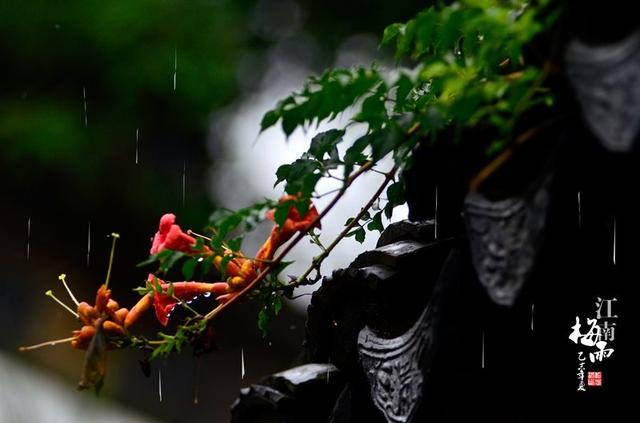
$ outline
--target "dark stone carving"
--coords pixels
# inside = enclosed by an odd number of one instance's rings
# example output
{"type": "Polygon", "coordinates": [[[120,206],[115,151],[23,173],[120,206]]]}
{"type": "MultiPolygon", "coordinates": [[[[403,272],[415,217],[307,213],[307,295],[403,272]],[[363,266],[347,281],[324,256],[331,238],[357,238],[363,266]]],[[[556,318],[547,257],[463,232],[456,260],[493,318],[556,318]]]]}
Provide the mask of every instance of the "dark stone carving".
{"type": "Polygon", "coordinates": [[[513,197],[501,200],[492,201],[478,192],[472,192],[467,195],[463,208],[471,250],[472,262],[478,277],[491,299],[498,304],[512,306],[516,300],[525,282],[533,267],[545,223],[549,200],[549,177],[542,182],[539,188],[522,197],[513,197]]]}
{"type": "Polygon", "coordinates": [[[606,148],[614,152],[628,152],[632,149],[640,127],[640,32],[636,32],[619,41],[608,45],[590,46],[576,40],[569,43],[565,55],[567,74],[575,89],[588,126],[606,148]]]}
{"type": "Polygon", "coordinates": [[[382,412],[389,423],[401,423],[409,421],[417,408],[422,396],[423,386],[423,372],[419,364],[422,353],[429,340],[428,331],[430,310],[428,305],[418,320],[405,334],[395,338],[386,338],[380,337],[368,326],[361,330],[358,337],[358,346],[362,365],[371,386],[371,396],[376,407],[382,412]]]}
{"type": "Polygon", "coordinates": [[[311,363],[286,370],[269,376],[259,383],[242,389],[239,397],[232,406],[232,422],[296,422],[300,421],[311,422],[325,422],[344,383],[344,379],[337,368],[330,364],[321,364],[311,363]]]}
{"type": "Polygon", "coordinates": [[[377,243],[376,247],[380,247],[403,240],[421,241],[433,239],[435,225],[433,220],[419,221],[414,221],[405,220],[393,223],[388,226],[380,236],[377,243]]]}

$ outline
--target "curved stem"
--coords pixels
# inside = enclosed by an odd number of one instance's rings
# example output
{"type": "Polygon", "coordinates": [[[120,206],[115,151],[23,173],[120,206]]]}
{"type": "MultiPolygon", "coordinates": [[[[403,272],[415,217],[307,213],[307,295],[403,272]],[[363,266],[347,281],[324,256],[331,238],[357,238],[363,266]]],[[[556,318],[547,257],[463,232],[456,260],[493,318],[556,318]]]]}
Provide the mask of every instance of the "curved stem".
{"type": "Polygon", "coordinates": [[[108,286],[110,279],[114,257],[115,247],[116,240],[120,237],[118,233],[112,233],[111,235],[112,239],[112,243],[109,261],[106,278],[105,284],[105,288],[108,287],[108,286]]]}
{"type": "MultiPolygon", "coordinates": [[[[298,233],[296,236],[274,260],[252,281],[240,291],[224,303],[219,305],[203,317],[207,321],[212,319],[222,311],[250,291],[260,282],[265,279],[268,274],[281,263],[285,256],[306,236],[307,232],[311,231],[322,218],[335,207],[337,203],[343,196],[352,183],[360,176],[372,168],[376,163],[371,160],[366,162],[357,170],[352,173],[345,181],[343,186],[327,206],[309,225],[307,230],[298,233]]],[[[371,207],[373,203],[381,194],[383,189],[394,176],[397,169],[397,164],[392,170],[388,172],[384,182],[378,189],[365,208],[365,210],[371,207]]],[[[420,122],[416,122],[407,132],[404,137],[404,141],[417,133],[421,126],[420,122]]],[[[346,234],[346,232],[337,237],[327,249],[332,250],[346,234]]]]}
{"type": "Polygon", "coordinates": [[[385,178],[376,191],[370,198],[360,211],[334,240],[330,245],[326,247],[320,255],[315,258],[312,263],[302,275],[297,278],[295,282],[288,284],[287,287],[296,287],[303,283],[309,275],[314,269],[319,269],[321,264],[328,256],[341,240],[345,238],[349,232],[353,229],[382,193],[384,189],[395,176],[397,170],[397,166],[394,166],[389,172],[385,173],[384,172],[385,178]]]}
{"type": "Polygon", "coordinates": [[[276,268],[281,263],[283,259],[306,235],[308,231],[312,230],[321,219],[332,209],[343,196],[348,188],[357,178],[368,170],[374,165],[374,161],[369,161],[364,164],[347,179],[344,185],[340,190],[333,198],[326,208],[309,224],[308,229],[297,234],[296,236],[274,260],[252,281],[234,296],[224,303],[219,305],[204,317],[205,320],[210,320],[226,308],[248,292],[268,275],[272,269],[276,268]]]}

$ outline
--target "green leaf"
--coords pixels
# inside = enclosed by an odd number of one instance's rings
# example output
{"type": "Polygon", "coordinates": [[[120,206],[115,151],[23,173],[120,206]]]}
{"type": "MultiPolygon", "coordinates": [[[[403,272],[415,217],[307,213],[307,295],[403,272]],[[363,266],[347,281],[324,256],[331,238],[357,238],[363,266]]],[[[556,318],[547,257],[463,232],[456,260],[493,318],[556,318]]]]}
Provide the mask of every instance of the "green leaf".
{"type": "Polygon", "coordinates": [[[354,166],[362,164],[367,161],[367,156],[363,153],[366,148],[370,145],[370,135],[364,135],[356,140],[352,146],[348,148],[344,156],[344,167],[345,165],[344,173],[345,179],[349,176],[353,170],[354,166]]]}
{"type": "Polygon", "coordinates": [[[178,261],[183,257],[187,255],[186,254],[182,252],[176,251],[171,251],[171,253],[167,259],[165,259],[161,262],[160,269],[162,272],[166,274],[175,264],[178,261]]]}
{"type": "MultiPolygon", "coordinates": [[[[318,173],[312,173],[304,176],[302,180],[302,187],[299,192],[303,199],[309,199],[313,195],[316,186],[318,182],[322,177],[322,175],[318,173]]],[[[305,215],[309,208],[309,201],[303,202],[300,201],[296,203],[296,207],[301,215],[305,215]]]]}
{"type": "Polygon", "coordinates": [[[405,202],[404,195],[405,191],[403,182],[400,181],[390,185],[387,189],[386,193],[389,203],[393,206],[401,205],[405,202]]]}
{"type": "Polygon", "coordinates": [[[409,53],[414,39],[416,27],[416,23],[415,18],[407,22],[403,29],[402,33],[397,37],[396,50],[396,59],[399,60],[401,59],[409,53]]]}
{"type": "Polygon", "coordinates": [[[154,277],[153,283],[154,289],[157,293],[161,294],[163,293],[163,289],[162,286],[157,277],[154,277]]]}
{"type": "Polygon", "coordinates": [[[242,245],[243,239],[243,237],[239,236],[241,237],[236,237],[227,241],[228,248],[236,252],[240,250],[242,245]]]}
{"type": "Polygon", "coordinates": [[[271,273],[272,274],[277,276],[278,275],[294,262],[295,261],[281,261],[275,268],[271,273]]]}
{"type": "MultiPolygon", "coordinates": [[[[311,159],[303,157],[303,158],[298,159],[291,164],[289,170],[286,180],[285,192],[292,195],[297,195],[309,190],[311,187],[315,187],[314,178],[318,178],[318,176],[308,176],[311,175],[321,175],[317,172],[321,166],[315,159],[311,159]]],[[[310,192],[306,197],[310,196],[310,192]]]]}
{"type": "Polygon", "coordinates": [[[332,129],[327,131],[320,133],[313,137],[308,152],[318,160],[323,160],[325,154],[330,153],[342,139],[345,132],[344,130],[332,129]]]}
{"type": "Polygon", "coordinates": [[[394,205],[390,203],[391,202],[387,203],[383,210],[386,218],[390,220],[393,214],[394,205]]]}
{"type": "Polygon", "coordinates": [[[140,267],[150,264],[151,264],[157,261],[162,261],[171,256],[173,252],[170,250],[164,250],[159,253],[154,255],[150,255],[149,258],[144,261],[139,263],[135,266],[140,267]]]}
{"type": "Polygon", "coordinates": [[[206,257],[202,263],[202,275],[206,275],[210,272],[215,256],[213,255],[208,255],[210,256],[206,257]]]}
{"type": "Polygon", "coordinates": [[[275,208],[274,216],[274,220],[277,225],[281,227],[284,223],[288,216],[291,208],[294,204],[294,200],[288,200],[278,204],[275,208]]]}
{"type": "Polygon", "coordinates": [[[287,137],[291,135],[296,128],[304,123],[305,119],[304,113],[304,109],[297,107],[299,108],[293,108],[289,110],[283,110],[282,115],[282,128],[285,133],[287,137]]]}
{"type": "MultiPolygon", "coordinates": [[[[142,296],[147,295],[150,291],[149,286],[144,286],[146,287],[137,287],[132,290],[136,292],[142,296]]],[[[153,291],[153,288],[150,290],[153,291]]]]}
{"type": "Polygon", "coordinates": [[[182,273],[185,278],[186,281],[191,280],[193,277],[194,271],[197,264],[197,259],[195,258],[194,258],[186,260],[183,264],[182,269],[182,273]]]}
{"type": "Polygon", "coordinates": [[[355,231],[355,238],[359,243],[363,243],[365,239],[366,235],[366,233],[365,229],[361,227],[355,231]]]}
{"type": "Polygon", "coordinates": [[[385,84],[381,83],[375,93],[364,100],[362,104],[361,111],[355,116],[354,121],[366,123],[369,125],[370,130],[379,130],[388,119],[385,103],[386,101],[387,89],[385,84]]]}
{"type": "Polygon", "coordinates": [[[275,125],[280,118],[280,113],[276,110],[269,110],[263,117],[260,125],[261,129],[260,130],[261,132],[270,127],[274,125],[275,125]]]}
{"type": "Polygon", "coordinates": [[[261,332],[262,336],[265,337],[268,335],[268,328],[271,318],[267,309],[263,308],[264,309],[261,309],[258,315],[258,327],[261,332]]]}
{"type": "MultiPolygon", "coordinates": [[[[175,289],[173,284],[174,283],[170,282],[168,287],[167,290],[167,295],[171,297],[173,297],[175,289]]],[[[189,279],[191,278],[186,278],[189,279]]]]}
{"type": "Polygon", "coordinates": [[[399,78],[395,85],[396,86],[395,103],[394,109],[396,112],[400,112],[404,111],[407,104],[407,98],[412,90],[414,86],[414,84],[410,77],[403,73],[399,78]]]}
{"type": "Polygon", "coordinates": [[[274,182],[274,187],[276,186],[283,181],[285,181],[288,177],[289,176],[292,165],[290,164],[283,164],[277,169],[276,174],[277,179],[275,183],[274,182]]]}
{"type": "Polygon", "coordinates": [[[274,299],[272,304],[274,313],[277,316],[280,312],[282,308],[283,302],[282,304],[282,299],[280,296],[276,296],[274,299]]]}
{"type": "Polygon", "coordinates": [[[383,34],[382,40],[380,44],[382,46],[387,44],[395,38],[404,29],[404,25],[400,23],[393,23],[385,28],[383,34]]]}
{"type": "Polygon", "coordinates": [[[379,131],[370,134],[369,139],[371,146],[371,155],[373,160],[377,161],[381,159],[396,148],[402,140],[405,134],[395,125],[390,125],[379,131]]]}
{"type": "Polygon", "coordinates": [[[381,234],[384,229],[384,227],[382,223],[382,212],[378,212],[373,216],[372,220],[368,223],[367,228],[369,231],[378,230],[381,234]]]}

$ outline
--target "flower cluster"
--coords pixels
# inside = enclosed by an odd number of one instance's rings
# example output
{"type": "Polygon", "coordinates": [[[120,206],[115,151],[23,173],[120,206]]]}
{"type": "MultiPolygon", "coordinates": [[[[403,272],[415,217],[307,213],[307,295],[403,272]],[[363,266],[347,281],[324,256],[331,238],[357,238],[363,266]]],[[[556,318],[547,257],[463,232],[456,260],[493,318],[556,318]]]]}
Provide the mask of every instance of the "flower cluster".
{"type": "MultiPolygon", "coordinates": [[[[184,304],[201,295],[213,295],[221,304],[238,295],[264,271],[273,259],[275,251],[296,233],[307,231],[314,226],[319,227],[318,211],[312,206],[303,217],[292,205],[282,226],[276,225],[254,258],[248,258],[239,251],[234,251],[227,247],[216,253],[209,246],[200,246],[194,237],[184,232],[176,222],[176,215],[169,213],[161,217],[158,230],[153,239],[150,254],[155,255],[169,250],[193,256],[205,256],[211,260],[220,273],[226,275],[226,281],[204,282],[190,281],[170,282],[159,279],[155,274],[149,274],[142,298],[129,310],[111,298],[111,291],[108,287],[117,235],[112,233],[113,240],[106,280],[98,289],[94,305],[84,302],[78,302],[67,285],[64,273],[59,277],[76,306],[76,312],[48,290],[47,294],[77,318],[82,325],[79,329],[73,331],[71,337],[21,348],[22,351],[68,342],[73,348],[87,351],[79,388],[99,388],[104,377],[106,361],[105,350],[130,346],[139,346],[148,341],[130,335],[130,329],[148,309],[154,308],[157,321],[164,326],[168,324],[171,313],[178,304],[184,304]]],[[[192,330],[188,339],[195,345],[204,338],[211,337],[212,329],[204,318],[192,327],[180,326],[175,336],[164,335],[174,340],[178,338],[178,332],[182,331],[182,341],[186,331],[192,330]],[[197,337],[201,332],[209,335],[197,337]]],[[[171,352],[172,347],[164,341],[156,341],[162,353],[171,352]]],[[[274,220],[274,210],[267,212],[267,219],[274,220]]],[[[290,196],[281,198],[281,203],[296,199],[290,196]]]]}
{"type": "MultiPolygon", "coordinates": [[[[227,276],[226,280],[212,283],[198,282],[180,282],[166,283],[150,273],[148,282],[159,283],[162,292],[155,291],[144,296],[132,309],[125,323],[125,328],[130,327],[140,314],[153,306],[158,320],[162,325],[166,326],[171,312],[176,305],[182,301],[189,301],[200,295],[208,293],[214,294],[220,303],[226,302],[253,281],[272,259],[276,250],[298,232],[307,231],[313,225],[320,228],[317,209],[312,205],[303,217],[295,207],[291,206],[286,219],[281,226],[275,225],[270,234],[253,259],[246,258],[242,252],[224,248],[222,255],[214,253],[209,247],[205,246],[199,252],[195,249],[196,239],[184,232],[176,223],[176,216],[170,213],[163,215],[160,220],[159,228],[152,241],[151,254],[157,254],[167,250],[177,251],[189,254],[214,255],[213,260],[214,265],[219,271],[227,276]],[[232,256],[226,262],[224,256],[232,256]],[[173,285],[172,295],[168,294],[173,285]]],[[[295,196],[285,196],[280,199],[280,203],[295,200],[295,196]]],[[[273,221],[275,210],[270,210],[265,217],[273,221]]]]}

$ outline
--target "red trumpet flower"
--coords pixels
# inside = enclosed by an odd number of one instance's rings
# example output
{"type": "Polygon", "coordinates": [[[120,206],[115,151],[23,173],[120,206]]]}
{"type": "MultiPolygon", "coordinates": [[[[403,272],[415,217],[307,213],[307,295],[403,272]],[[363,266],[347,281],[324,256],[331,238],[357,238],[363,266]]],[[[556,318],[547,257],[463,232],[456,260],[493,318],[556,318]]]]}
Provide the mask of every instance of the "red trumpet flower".
{"type": "Polygon", "coordinates": [[[196,243],[196,239],[183,232],[179,225],[175,224],[176,216],[170,212],[161,217],[158,231],[153,238],[152,246],[150,250],[150,254],[156,254],[166,249],[188,253],[194,252],[193,247],[196,243]]]}
{"type": "Polygon", "coordinates": [[[126,317],[125,324],[127,328],[136,321],[139,316],[153,305],[158,321],[165,327],[168,323],[169,316],[176,305],[182,301],[189,301],[200,295],[207,294],[220,295],[226,293],[228,288],[228,284],[224,282],[211,283],[195,282],[177,282],[170,284],[158,278],[154,274],[149,274],[148,281],[153,283],[157,280],[162,289],[162,293],[155,291],[151,294],[146,295],[134,306],[126,317]],[[168,292],[171,285],[173,286],[173,292],[170,296],[168,292]]]}
{"type": "MultiPolygon", "coordinates": [[[[308,230],[311,226],[313,222],[319,215],[315,206],[311,205],[309,209],[305,215],[301,217],[296,207],[292,205],[289,210],[288,216],[285,221],[281,226],[275,226],[272,230],[269,237],[265,242],[256,255],[259,260],[268,260],[272,259],[275,252],[278,248],[289,240],[298,231],[302,232],[308,230]]],[[[296,200],[297,196],[287,195],[282,197],[279,201],[281,203],[288,201],[296,200]]],[[[275,208],[267,212],[266,217],[270,220],[275,220],[275,208]]],[[[314,227],[321,228],[320,220],[314,224],[314,227]]]]}

